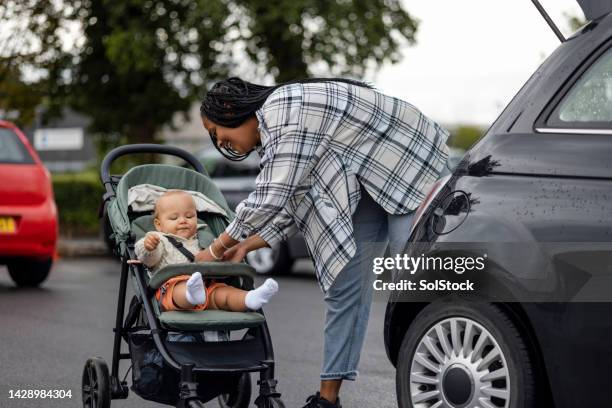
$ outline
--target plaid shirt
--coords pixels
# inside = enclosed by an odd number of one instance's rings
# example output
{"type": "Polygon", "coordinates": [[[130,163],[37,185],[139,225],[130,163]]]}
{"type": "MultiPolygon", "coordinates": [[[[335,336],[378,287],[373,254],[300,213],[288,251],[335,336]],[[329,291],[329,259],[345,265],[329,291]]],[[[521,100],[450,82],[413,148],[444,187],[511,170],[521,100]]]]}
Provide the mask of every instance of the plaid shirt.
{"type": "Polygon", "coordinates": [[[423,199],[429,186],[438,176],[447,158],[447,132],[408,103],[370,89],[339,82],[324,82],[286,85],[275,90],[256,113],[261,137],[260,172],[256,180],[256,189],[236,209],[236,217],[225,231],[235,239],[241,240],[258,233],[270,246],[285,240],[299,229],[304,236],[322,291],[327,291],[340,271],[355,254],[356,244],[353,235],[352,215],[360,198],[360,185],[390,214],[405,214],[415,209],[423,199]]]}

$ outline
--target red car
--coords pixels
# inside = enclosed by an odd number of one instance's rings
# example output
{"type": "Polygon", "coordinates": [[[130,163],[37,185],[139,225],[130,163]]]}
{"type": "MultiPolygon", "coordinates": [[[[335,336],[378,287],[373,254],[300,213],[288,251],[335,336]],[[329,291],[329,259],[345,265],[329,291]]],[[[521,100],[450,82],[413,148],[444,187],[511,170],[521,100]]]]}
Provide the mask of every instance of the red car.
{"type": "Polygon", "coordinates": [[[18,286],[37,286],[47,278],[54,259],[58,234],[57,211],[49,172],[42,164],[37,154],[24,135],[14,124],[0,120],[0,264],[6,264],[11,277],[18,286]]]}

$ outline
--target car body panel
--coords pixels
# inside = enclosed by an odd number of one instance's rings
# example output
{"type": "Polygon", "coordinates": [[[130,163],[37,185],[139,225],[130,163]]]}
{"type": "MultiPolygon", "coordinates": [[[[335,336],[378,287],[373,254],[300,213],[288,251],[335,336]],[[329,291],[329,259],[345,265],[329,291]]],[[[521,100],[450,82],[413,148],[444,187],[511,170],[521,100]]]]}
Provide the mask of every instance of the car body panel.
{"type": "MultiPolygon", "coordinates": [[[[586,243],[583,257],[603,256],[609,266],[612,249],[612,134],[546,132],[548,115],[585,70],[612,45],[612,13],[589,24],[558,48],[537,70],[482,138],[469,150],[458,165],[449,181],[431,203],[414,229],[411,241],[418,242],[425,253],[430,245],[445,242],[515,242],[536,247],[542,243],[558,243],[561,253],[571,254],[571,243],[586,243]],[[447,213],[445,209],[436,211],[445,196],[459,191],[468,197],[469,205],[463,211],[447,213]],[[455,225],[455,229],[444,235],[436,234],[431,226],[441,218],[444,225],[455,225]],[[590,252],[587,243],[611,243],[610,249],[602,253],[590,252]]],[[[612,362],[612,302],[534,302],[498,303],[508,310],[532,346],[536,362],[542,366],[542,382],[550,388],[550,397],[557,408],[585,406],[609,406],[612,402],[612,389],[607,383],[612,362]]],[[[402,339],[411,322],[427,303],[394,302],[393,297],[388,304],[385,319],[385,343],[390,360],[395,365],[402,339]]],[[[511,291],[521,290],[517,276],[523,259],[509,253],[505,256],[491,257],[495,262],[496,281],[512,286],[511,291]]],[[[551,291],[564,287],[574,276],[564,275],[562,269],[557,269],[551,277],[551,291]]],[[[602,268],[600,272],[608,281],[612,276],[612,268],[602,268]]]]}
{"type": "Polygon", "coordinates": [[[608,13],[612,12],[612,3],[608,0],[577,0],[584,13],[587,20],[594,20],[608,13]]]}
{"type": "Polygon", "coordinates": [[[488,172],[499,174],[516,174],[567,178],[598,178],[612,180],[612,145],[610,141],[610,135],[581,135],[579,139],[575,135],[567,134],[527,134],[505,133],[488,135],[486,142],[481,144],[477,151],[470,151],[468,159],[471,166],[483,160],[489,162],[488,172]]]}
{"type": "Polygon", "coordinates": [[[11,233],[0,233],[0,263],[14,257],[25,257],[37,259],[47,259],[55,256],[56,245],[58,233],[57,210],[53,195],[49,173],[43,166],[38,156],[26,138],[17,127],[8,122],[0,121],[0,127],[11,131],[16,135],[29,154],[31,159],[23,163],[0,163],[0,198],[0,217],[9,217],[15,220],[15,231],[11,233]]]}

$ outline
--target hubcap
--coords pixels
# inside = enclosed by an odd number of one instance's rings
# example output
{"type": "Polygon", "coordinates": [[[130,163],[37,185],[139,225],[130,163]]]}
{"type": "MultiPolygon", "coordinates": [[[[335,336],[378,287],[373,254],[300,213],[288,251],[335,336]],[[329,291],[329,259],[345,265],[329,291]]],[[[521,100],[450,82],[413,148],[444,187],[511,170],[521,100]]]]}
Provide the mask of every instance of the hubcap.
{"type": "Polygon", "coordinates": [[[410,388],[412,404],[416,408],[508,408],[510,403],[510,379],[506,359],[498,343],[491,333],[479,323],[471,319],[462,317],[454,317],[440,321],[433,325],[419,341],[411,365],[410,388]]]}
{"type": "Polygon", "coordinates": [[[468,402],[473,392],[473,380],[468,370],[461,365],[457,364],[449,368],[444,375],[443,382],[443,392],[447,399],[455,406],[463,406],[468,402]]]}

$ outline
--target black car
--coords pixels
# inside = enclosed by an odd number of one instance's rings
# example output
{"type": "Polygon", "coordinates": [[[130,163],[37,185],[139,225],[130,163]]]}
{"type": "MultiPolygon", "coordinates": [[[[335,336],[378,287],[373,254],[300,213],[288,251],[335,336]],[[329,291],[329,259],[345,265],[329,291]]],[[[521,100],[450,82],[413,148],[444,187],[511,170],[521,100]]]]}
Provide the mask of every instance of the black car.
{"type": "MultiPolygon", "coordinates": [[[[398,403],[401,408],[486,407],[612,407],[612,332],[612,128],[612,18],[610,1],[580,2],[590,23],[562,43],[532,76],[478,143],[468,151],[452,174],[439,181],[419,209],[406,254],[427,257],[454,243],[482,243],[489,251],[486,263],[495,289],[474,297],[465,291],[445,292],[437,289],[435,298],[412,301],[393,292],[388,302],[385,319],[385,343],[389,360],[396,366],[398,403]],[[586,272],[573,261],[589,262],[592,268],[586,272]],[[538,260],[533,264],[527,254],[538,252],[538,260]],[[541,250],[545,246],[554,247],[554,253],[541,250]],[[544,269],[533,267],[543,260],[544,269]],[[497,252],[491,245],[500,244],[497,252]]],[[[395,283],[416,275],[403,271],[395,275],[395,283]]]]}
{"type": "MultiPolygon", "coordinates": [[[[259,159],[256,154],[251,154],[243,161],[230,161],[224,157],[212,146],[199,151],[196,156],[204,165],[214,182],[222,192],[227,201],[229,206],[233,209],[255,189],[255,179],[259,172],[259,159]]],[[[308,257],[308,251],[303,237],[298,233],[287,241],[270,248],[262,248],[247,254],[247,261],[260,275],[277,275],[289,273],[295,260],[308,257]]]]}

